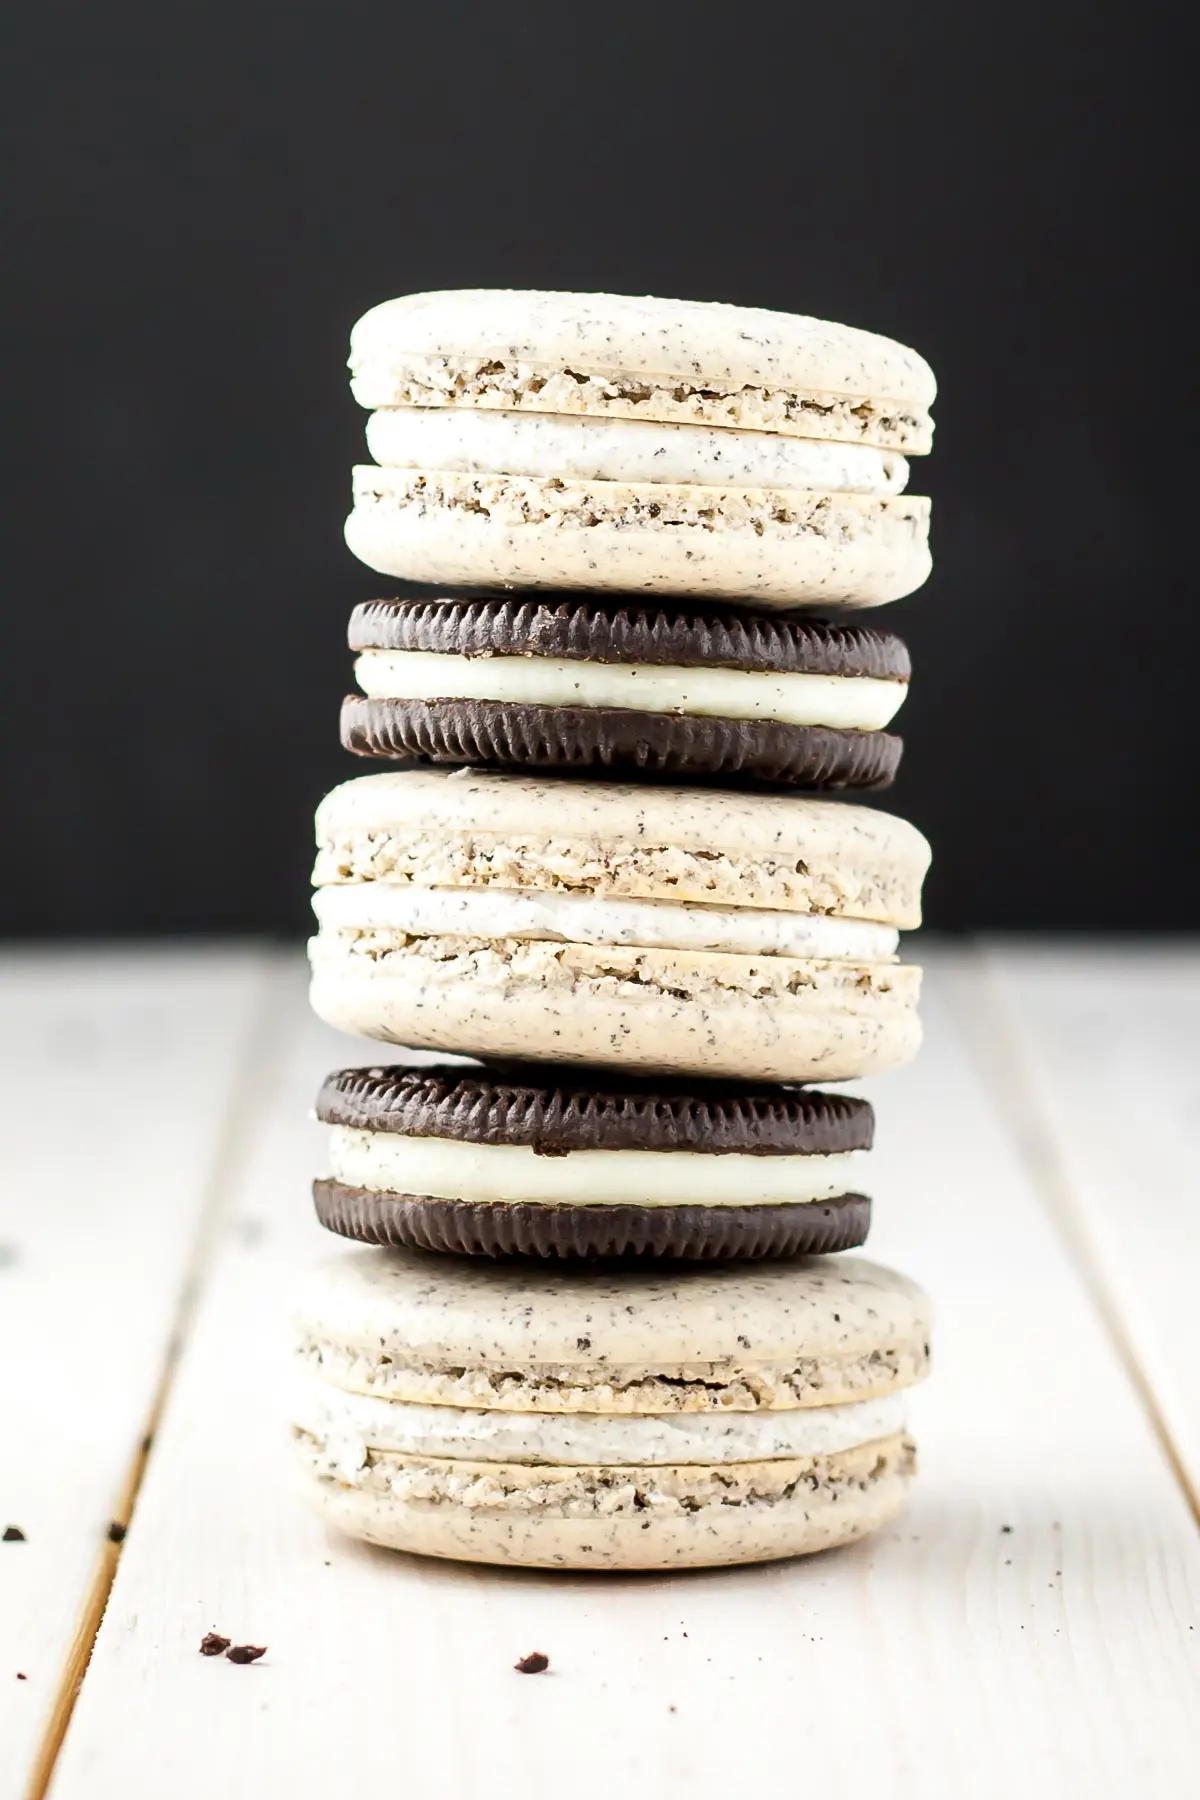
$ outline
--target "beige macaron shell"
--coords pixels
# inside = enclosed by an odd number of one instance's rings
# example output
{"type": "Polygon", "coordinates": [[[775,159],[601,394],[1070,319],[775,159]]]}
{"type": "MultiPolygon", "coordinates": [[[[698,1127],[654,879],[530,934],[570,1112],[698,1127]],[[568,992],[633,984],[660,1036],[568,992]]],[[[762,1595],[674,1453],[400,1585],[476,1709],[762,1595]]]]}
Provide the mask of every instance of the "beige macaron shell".
{"type": "Polygon", "coordinates": [[[882,396],[928,407],[937,395],[932,369],[916,352],[891,339],[862,329],[803,315],[708,301],[530,290],[464,289],[415,293],[378,304],[359,319],[351,332],[350,367],[398,351],[572,364],[586,371],[616,369],[738,384],[882,396]]]}
{"type": "Polygon", "coordinates": [[[919,453],[930,448],[932,428],[927,411],[937,391],[931,369],[913,350],[876,334],[810,317],[708,302],[502,290],[460,290],[405,296],[373,308],[352,332],[350,364],[355,395],[366,407],[424,404],[518,408],[562,414],[583,413],[781,431],[804,437],[839,438],[919,453]]]}
{"type": "Polygon", "coordinates": [[[413,881],[422,886],[532,888],[727,906],[751,906],[861,918],[906,929],[920,925],[920,888],[931,857],[928,842],[910,822],[876,809],[842,802],[705,789],[557,781],[475,771],[420,770],[374,774],[350,780],[330,791],[316,810],[316,883],[376,880],[413,881]]]}
{"type": "Polygon", "coordinates": [[[890,1521],[904,1505],[914,1465],[912,1445],[902,1436],[844,1455],[794,1464],[752,1464],[704,1470],[625,1469],[616,1483],[609,1472],[547,1471],[378,1459],[353,1483],[322,1477],[319,1457],[299,1439],[306,1494],[331,1525],[377,1545],[432,1556],[505,1565],[581,1569],[659,1569],[742,1564],[807,1554],[854,1541],[890,1521]]]}
{"type": "Polygon", "coordinates": [[[689,953],[504,939],[406,938],[400,933],[323,933],[311,941],[311,1003],[318,1016],[338,1029],[391,1043],[485,1056],[518,1057],[764,1081],[837,1081],[863,1077],[903,1065],[915,1055],[922,1037],[917,1008],[921,971],[911,964],[808,961],[699,952],[689,953]]]}
{"type": "Polygon", "coordinates": [[[770,609],[876,606],[908,596],[923,584],[933,566],[928,545],[930,502],[922,497],[605,482],[565,482],[543,478],[361,467],[354,470],[354,506],[344,527],[348,547],[367,566],[382,574],[435,584],[620,592],[731,600],[770,609]]]}
{"type": "MultiPolygon", "coordinates": [[[[302,1342],[358,1352],[370,1363],[489,1369],[500,1374],[538,1369],[554,1371],[572,1384],[598,1388],[596,1410],[634,1410],[606,1406],[603,1392],[616,1370],[633,1368],[703,1381],[717,1368],[753,1380],[755,1370],[790,1370],[802,1361],[822,1376],[807,1404],[829,1404],[866,1397],[840,1380],[842,1370],[872,1361],[878,1369],[877,1394],[912,1383],[887,1372],[896,1357],[923,1367],[931,1321],[928,1297],[912,1279],[858,1256],[700,1267],[683,1275],[648,1268],[563,1270],[534,1263],[463,1262],[412,1251],[342,1250],[308,1271],[293,1312],[302,1342]]],[[[427,1398],[434,1403],[442,1390],[431,1387],[427,1398]]]]}

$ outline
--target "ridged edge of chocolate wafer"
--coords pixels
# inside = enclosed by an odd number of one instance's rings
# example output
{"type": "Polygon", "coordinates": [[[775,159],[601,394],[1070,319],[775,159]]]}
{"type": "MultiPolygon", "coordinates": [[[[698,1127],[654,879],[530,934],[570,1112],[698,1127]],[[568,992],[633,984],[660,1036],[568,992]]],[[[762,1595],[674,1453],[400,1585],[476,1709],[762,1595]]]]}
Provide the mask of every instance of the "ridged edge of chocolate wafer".
{"type": "Polygon", "coordinates": [[[906,645],[894,634],[853,624],[841,625],[821,620],[766,616],[733,608],[673,607],[642,600],[463,598],[380,598],[354,607],[347,640],[352,651],[373,649],[477,656],[500,655],[542,656],[583,661],[671,666],[715,666],[751,672],[806,673],[908,682],[912,668],[906,645]]]}
{"type": "Polygon", "coordinates": [[[547,1156],[591,1149],[767,1155],[831,1155],[871,1149],[875,1117],[869,1102],[859,1097],[797,1087],[711,1082],[596,1070],[594,1088],[567,1079],[557,1067],[494,1061],[476,1067],[440,1064],[371,1066],[335,1070],[324,1079],[315,1110],[323,1123],[352,1129],[451,1139],[481,1144],[517,1144],[547,1156]]]}
{"type": "Polygon", "coordinates": [[[535,1258],[545,1260],[620,1260],[715,1261],[780,1259],[801,1255],[826,1255],[861,1246],[869,1233],[871,1201],[855,1193],[820,1203],[746,1206],[565,1206],[518,1203],[486,1203],[378,1193],[319,1178],[312,1188],[319,1223],[341,1236],[379,1247],[403,1247],[470,1256],[535,1258]]]}
{"type": "Polygon", "coordinates": [[[820,726],[796,726],[768,720],[737,720],[603,708],[541,706],[522,703],[445,699],[426,701],[348,696],[343,702],[340,725],[342,746],[358,756],[497,767],[649,775],[671,778],[717,778],[824,791],[879,790],[892,784],[902,755],[902,739],[890,733],[849,731],[820,726]]]}

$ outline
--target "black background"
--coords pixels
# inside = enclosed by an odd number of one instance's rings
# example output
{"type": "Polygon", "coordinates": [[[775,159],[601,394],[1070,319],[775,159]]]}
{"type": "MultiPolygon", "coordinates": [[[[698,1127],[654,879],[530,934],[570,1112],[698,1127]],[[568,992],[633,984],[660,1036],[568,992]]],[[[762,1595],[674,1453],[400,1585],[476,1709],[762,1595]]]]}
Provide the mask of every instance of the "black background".
{"type": "Polygon", "coordinates": [[[342,630],[351,603],[395,586],[356,566],[340,542],[350,463],[366,457],[343,369],[348,327],[372,302],[437,285],[521,285],[678,294],[809,311],[884,331],[920,348],[941,378],[936,456],[914,466],[913,490],[933,492],[936,572],[927,589],[879,617],[910,640],[918,676],[903,722],[908,759],[891,800],[935,840],[928,914],[941,927],[1181,927],[1197,924],[1193,776],[1200,628],[1193,559],[1196,307],[1183,129],[1196,104],[1183,7],[857,0],[855,5],[508,5],[43,0],[4,10],[0,111],[9,168],[2,218],[7,536],[0,728],[6,795],[0,929],[35,934],[304,928],[311,806],[325,786],[361,770],[336,747],[336,708],[350,677],[342,630]]]}

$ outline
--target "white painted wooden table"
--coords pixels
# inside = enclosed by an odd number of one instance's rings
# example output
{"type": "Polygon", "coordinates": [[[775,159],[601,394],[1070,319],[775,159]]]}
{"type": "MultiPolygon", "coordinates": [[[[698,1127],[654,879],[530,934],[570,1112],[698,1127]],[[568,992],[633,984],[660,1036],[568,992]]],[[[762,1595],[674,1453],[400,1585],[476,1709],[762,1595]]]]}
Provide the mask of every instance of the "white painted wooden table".
{"type": "Polygon", "coordinates": [[[0,1544],[0,1800],[261,1800],[335,1800],[394,1792],[433,1800],[585,1800],[603,1795],[733,1800],[755,1791],[946,1800],[1188,1796],[1200,1780],[1200,949],[1013,945],[925,952],[928,1044],[917,1065],[872,1086],[879,1117],[872,1252],[924,1280],[938,1301],[935,1377],[914,1405],[924,1470],[907,1517],[872,1543],[793,1565],[665,1577],[564,1577],[423,1563],[332,1538],[291,1494],[282,1401],[288,1287],[323,1243],[306,1194],[321,1148],[307,1111],[326,1068],[376,1054],[310,1019],[297,957],[252,949],[34,955],[11,950],[0,963],[0,1526],[21,1526],[27,1541],[0,1544]],[[206,1630],[270,1647],[252,1668],[197,1655],[206,1630]],[[533,1647],[552,1656],[549,1675],[522,1679],[511,1664],[533,1647]]]}

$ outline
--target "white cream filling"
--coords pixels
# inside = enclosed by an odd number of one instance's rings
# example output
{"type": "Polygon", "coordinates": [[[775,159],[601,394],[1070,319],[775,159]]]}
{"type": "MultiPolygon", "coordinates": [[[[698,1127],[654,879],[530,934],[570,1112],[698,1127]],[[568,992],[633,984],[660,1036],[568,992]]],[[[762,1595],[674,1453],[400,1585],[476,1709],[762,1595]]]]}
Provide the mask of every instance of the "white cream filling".
{"type": "Polygon", "coordinates": [[[737,1463],[832,1455],[894,1435],[905,1428],[905,1397],[899,1393],[857,1402],[775,1411],[643,1415],[565,1414],[494,1412],[396,1402],[372,1396],[350,1394],[315,1381],[297,1379],[292,1400],[292,1422],[316,1438],[336,1471],[349,1479],[366,1464],[368,1450],[469,1461],[580,1466],[658,1466],[737,1463]]]}
{"type": "Polygon", "coordinates": [[[387,467],[530,477],[568,481],[607,481],[888,494],[903,493],[909,475],[907,460],[898,453],[857,444],[786,436],[771,432],[548,413],[408,406],[374,411],[367,424],[367,445],[376,462],[387,467]]]}
{"type": "Polygon", "coordinates": [[[866,1151],[826,1155],[768,1155],[580,1149],[563,1156],[545,1156],[526,1145],[486,1144],[335,1126],[330,1130],[329,1163],[332,1178],[346,1185],[381,1192],[488,1203],[499,1202],[586,1205],[741,1205],[814,1203],[864,1189],[866,1151]]]}
{"type": "Polygon", "coordinates": [[[898,950],[899,934],[893,927],[861,920],[751,908],[727,909],[694,903],[619,899],[588,894],[472,888],[424,888],[408,884],[377,881],[325,886],[315,892],[312,903],[320,925],[334,929],[393,930],[410,935],[534,939],[613,946],[719,952],[727,954],[873,963],[891,960],[898,950]]]}
{"type": "Polygon", "coordinates": [[[367,696],[396,699],[470,699],[549,706],[608,708],[749,720],[765,719],[794,725],[868,731],[884,729],[906,698],[906,682],[810,673],[762,673],[710,667],[689,668],[591,662],[524,655],[478,657],[422,652],[372,650],[362,652],[354,667],[358,684],[367,696]]]}

